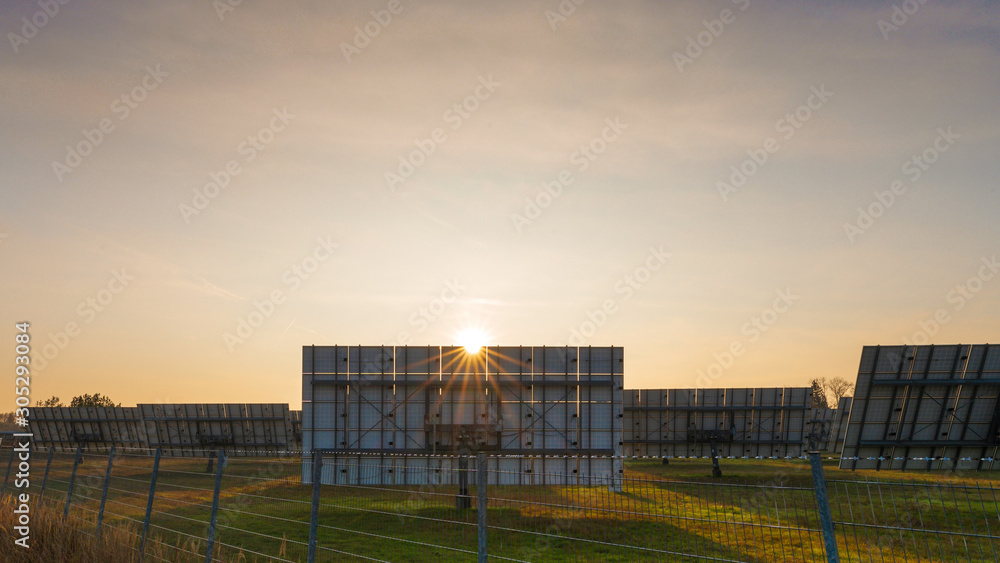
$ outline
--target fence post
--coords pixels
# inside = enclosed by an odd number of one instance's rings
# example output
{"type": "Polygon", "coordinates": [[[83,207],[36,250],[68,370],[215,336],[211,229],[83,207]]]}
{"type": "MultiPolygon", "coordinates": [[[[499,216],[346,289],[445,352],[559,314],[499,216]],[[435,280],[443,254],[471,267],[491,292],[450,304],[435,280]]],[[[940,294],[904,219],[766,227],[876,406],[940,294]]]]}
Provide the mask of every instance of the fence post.
{"type": "Polygon", "coordinates": [[[78,446],[75,456],[74,462],[68,486],[67,497],[64,510],[63,521],[67,519],[73,491],[76,472],[82,456],[82,446],[78,446]]]}
{"type": "Polygon", "coordinates": [[[144,548],[148,532],[155,493],[155,489],[158,473],[158,468],[161,456],[161,448],[158,447],[155,452],[154,461],[152,471],[150,486],[146,511],[143,526],[143,530],[139,550],[139,554],[140,562],[144,557],[144,548]]]}
{"type": "Polygon", "coordinates": [[[315,563],[315,557],[318,527],[318,518],[320,491],[320,484],[322,473],[322,451],[318,450],[313,450],[313,482],[311,514],[308,551],[308,563],[315,563]]]}
{"type": "Polygon", "coordinates": [[[44,498],[44,491],[46,487],[50,467],[53,459],[54,451],[54,447],[50,446],[48,458],[40,491],[39,496],[40,500],[44,498]]]}
{"type": "Polygon", "coordinates": [[[478,563],[485,563],[488,561],[487,542],[487,505],[488,461],[485,453],[477,453],[477,490],[478,504],[477,508],[478,526],[478,563]]]}
{"type": "Polygon", "coordinates": [[[2,498],[5,493],[12,463],[16,455],[12,444],[11,455],[8,462],[7,469],[2,490],[0,490],[0,498],[2,498]]]}
{"type": "Polygon", "coordinates": [[[115,446],[112,446],[109,453],[106,474],[102,491],[100,506],[97,517],[97,522],[95,535],[98,541],[100,538],[103,515],[106,503],[107,495],[112,469],[115,452],[115,446]]]}
{"type": "Polygon", "coordinates": [[[216,457],[217,459],[216,474],[209,528],[208,535],[208,544],[206,554],[206,563],[211,563],[215,537],[215,533],[222,475],[224,463],[224,453],[222,449],[219,449],[216,457]]]}
{"type": "Polygon", "coordinates": [[[839,563],[839,553],[833,526],[832,515],[827,492],[827,488],[820,453],[814,450],[809,452],[814,488],[820,519],[824,541],[824,545],[828,563],[839,563]]]}

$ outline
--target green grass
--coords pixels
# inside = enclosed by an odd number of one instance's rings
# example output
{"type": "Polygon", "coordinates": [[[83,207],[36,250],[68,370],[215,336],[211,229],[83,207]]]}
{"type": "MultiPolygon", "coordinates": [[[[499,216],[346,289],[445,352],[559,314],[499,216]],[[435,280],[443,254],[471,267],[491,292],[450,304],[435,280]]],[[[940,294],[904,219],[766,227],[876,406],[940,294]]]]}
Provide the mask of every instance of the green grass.
{"type": "MultiPolygon", "coordinates": [[[[490,553],[523,561],[663,561],[666,552],[710,555],[722,559],[759,562],[821,560],[822,549],[809,464],[803,460],[722,460],[723,478],[713,478],[708,460],[673,460],[666,466],[657,460],[632,460],[625,465],[630,485],[620,493],[601,487],[565,486],[490,486],[488,512],[490,553]]],[[[842,557],[849,551],[853,560],[889,561],[906,558],[930,561],[996,561],[1000,539],[977,539],[969,534],[1000,535],[1000,475],[996,472],[973,473],[841,471],[830,461],[824,463],[835,521],[863,523],[874,527],[841,526],[837,535],[842,557]],[[897,530],[901,527],[951,529],[966,535],[936,536],[897,530]],[[903,479],[922,486],[876,486],[868,482],[903,479]],[[974,486],[994,486],[993,490],[944,489],[936,485],[974,486]]],[[[455,509],[456,487],[375,486],[324,486],[322,490],[319,533],[320,561],[356,560],[344,553],[394,561],[474,561],[476,555],[446,548],[453,547],[475,553],[477,511],[455,509]]],[[[305,561],[312,487],[300,484],[300,458],[252,460],[231,457],[226,468],[220,500],[218,541],[252,562],[256,551],[294,561],[305,561]]],[[[205,460],[162,458],[152,521],[152,534],[172,544],[190,543],[192,551],[204,550],[215,473],[206,473],[205,460]]],[[[143,520],[152,466],[150,458],[125,457],[115,460],[105,522],[110,525],[143,520]]],[[[78,470],[71,510],[84,516],[97,509],[107,457],[87,456],[78,470]]],[[[63,507],[73,456],[56,456],[44,496],[49,505],[63,507]]],[[[34,460],[32,492],[38,495],[45,458],[34,460]]],[[[669,560],[695,561],[675,554],[669,560]]]]}

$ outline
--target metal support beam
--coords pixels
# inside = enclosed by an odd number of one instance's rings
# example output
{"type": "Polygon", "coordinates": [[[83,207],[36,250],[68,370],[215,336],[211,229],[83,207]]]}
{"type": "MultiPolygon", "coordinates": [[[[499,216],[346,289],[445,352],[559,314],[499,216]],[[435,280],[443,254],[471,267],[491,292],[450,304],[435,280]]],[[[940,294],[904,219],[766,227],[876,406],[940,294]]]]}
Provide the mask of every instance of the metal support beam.
{"type": "Polygon", "coordinates": [[[468,474],[468,455],[465,453],[458,458],[458,494],[456,497],[456,508],[460,510],[471,508],[471,499],[469,495],[468,474]]]}
{"type": "Polygon", "coordinates": [[[721,469],[719,465],[719,461],[718,450],[715,441],[711,441],[710,443],[712,458],[713,465],[712,474],[713,477],[721,477],[722,475],[721,469]]]}

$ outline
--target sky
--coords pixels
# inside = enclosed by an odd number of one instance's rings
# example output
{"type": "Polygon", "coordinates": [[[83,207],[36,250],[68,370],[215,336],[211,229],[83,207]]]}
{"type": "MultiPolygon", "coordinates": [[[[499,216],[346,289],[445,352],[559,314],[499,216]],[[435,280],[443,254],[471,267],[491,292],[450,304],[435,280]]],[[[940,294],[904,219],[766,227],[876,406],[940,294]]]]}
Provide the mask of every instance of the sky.
{"type": "Polygon", "coordinates": [[[855,377],[863,345],[1000,342],[1000,191],[1000,5],[993,2],[772,2],[753,0],[698,2],[412,2],[108,1],[0,3],[0,259],[4,365],[15,366],[17,323],[29,322],[32,399],[102,392],[118,402],[300,402],[302,345],[452,345],[478,330],[490,345],[623,345],[626,388],[806,386],[813,377],[855,377]]]}

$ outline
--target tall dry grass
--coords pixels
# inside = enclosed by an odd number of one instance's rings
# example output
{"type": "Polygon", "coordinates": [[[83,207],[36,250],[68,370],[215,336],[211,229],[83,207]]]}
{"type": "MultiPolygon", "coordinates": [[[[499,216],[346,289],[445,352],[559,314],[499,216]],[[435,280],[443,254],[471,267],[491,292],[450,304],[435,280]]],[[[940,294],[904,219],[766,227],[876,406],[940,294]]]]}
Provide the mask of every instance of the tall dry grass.
{"type": "MultiPolygon", "coordinates": [[[[62,510],[55,507],[50,503],[31,503],[30,508],[30,525],[29,548],[23,548],[13,542],[21,536],[13,530],[17,523],[13,496],[7,495],[0,503],[0,563],[126,563],[139,561],[138,552],[141,529],[133,524],[116,522],[112,524],[105,518],[100,540],[95,539],[96,515],[87,512],[88,517],[72,511],[64,524],[62,510]]],[[[154,536],[147,539],[145,561],[203,561],[206,543],[191,539],[176,545],[171,545],[154,536]]],[[[229,562],[242,562],[247,560],[243,553],[222,554],[216,545],[217,560],[229,562]]]]}

